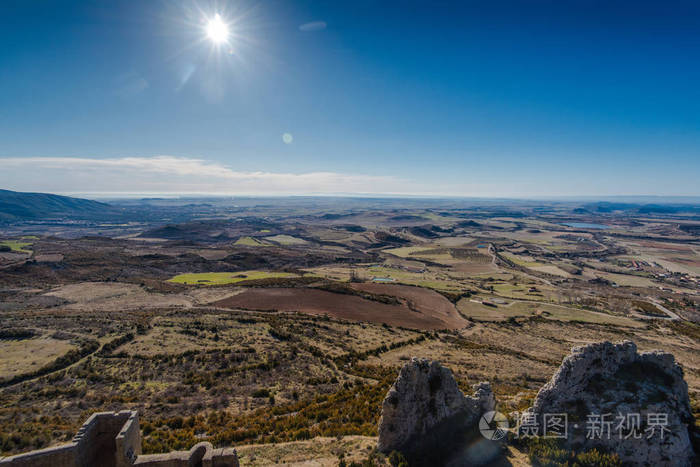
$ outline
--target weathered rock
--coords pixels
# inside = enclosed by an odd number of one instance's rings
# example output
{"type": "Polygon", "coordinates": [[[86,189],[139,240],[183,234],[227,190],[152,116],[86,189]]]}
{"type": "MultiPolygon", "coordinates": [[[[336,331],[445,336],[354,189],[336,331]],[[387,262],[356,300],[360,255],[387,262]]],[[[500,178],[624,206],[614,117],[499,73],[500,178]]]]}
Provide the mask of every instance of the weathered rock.
{"type": "Polygon", "coordinates": [[[545,434],[544,415],[566,413],[568,417],[568,431],[566,441],[569,447],[576,450],[597,448],[617,453],[625,465],[665,465],[684,466],[691,465],[693,454],[687,425],[692,422],[687,383],[683,380],[683,369],[675,363],[673,355],[658,351],[638,353],[635,343],[626,341],[618,344],[606,342],[577,347],[567,356],[554,376],[539,392],[530,411],[537,421],[535,425],[540,434],[545,434]],[[661,424],[651,429],[660,418],[655,414],[661,414],[661,424]]]}
{"type": "Polygon", "coordinates": [[[494,408],[495,402],[489,383],[481,383],[477,385],[474,397],[466,397],[459,389],[451,371],[436,361],[415,358],[402,367],[394,384],[383,401],[381,418],[379,424],[379,434],[378,449],[383,452],[389,452],[393,450],[404,450],[410,442],[413,448],[430,432],[436,432],[442,424],[449,423],[453,426],[465,428],[476,425],[481,414],[494,408]]]}

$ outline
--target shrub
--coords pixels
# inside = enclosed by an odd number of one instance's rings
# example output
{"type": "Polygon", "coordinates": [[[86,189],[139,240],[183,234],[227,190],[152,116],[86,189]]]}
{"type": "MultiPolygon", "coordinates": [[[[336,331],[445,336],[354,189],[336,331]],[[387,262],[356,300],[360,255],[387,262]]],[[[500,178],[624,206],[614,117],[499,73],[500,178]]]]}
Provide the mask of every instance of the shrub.
{"type": "Polygon", "coordinates": [[[389,456],[389,461],[392,467],[408,467],[409,465],[406,459],[403,454],[397,451],[392,451],[389,456]]]}
{"type": "Polygon", "coordinates": [[[252,397],[257,398],[265,398],[270,397],[270,392],[269,390],[265,388],[255,390],[252,394],[252,397]]]}

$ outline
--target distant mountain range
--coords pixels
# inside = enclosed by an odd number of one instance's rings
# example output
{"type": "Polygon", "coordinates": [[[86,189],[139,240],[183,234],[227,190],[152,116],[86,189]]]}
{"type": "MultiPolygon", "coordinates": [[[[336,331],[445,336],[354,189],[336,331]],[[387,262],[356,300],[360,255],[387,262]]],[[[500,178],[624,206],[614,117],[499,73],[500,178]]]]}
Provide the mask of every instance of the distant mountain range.
{"type": "Polygon", "coordinates": [[[93,217],[97,214],[107,214],[113,209],[109,204],[78,198],[50,194],[17,192],[0,189],[0,221],[10,221],[26,219],[61,217],[82,218],[93,217]]]}
{"type": "MultiPolygon", "coordinates": [[[[229,197],[176,198],[110,199],[111,204],[85,199],[45,193],[18,192],[0,189],[0,222],[57,219],[67,220],[122,221],[146,221],[156,224],[175,224],[189,221],[206,211],[210,215],[221,210],[245,208],[257,206],[262,202],[270,203],[271,198],[239,197],[235,202],[229,197]]],[[[573,213],[585,215],[614,215],[618,214],[659,215],[689,214],[700,215],[700,198],[686,197],[629,197],[623,200],[616,198],[612,201],[598,200],[569,200],[573,213]]],[[[296,197],[274,197],[274,204],[281,206],[301,202],[317,204],[323,202],[331,210],[343,203],[362,203],[362,198],[296,197]]],[[[469,213],[464,217],[470,219],[460,223],[458,227],[480,227],[473,219],[496,217],[525,217],[524,212],[504,208],[497,212],[495,207],[484,212],[477,210],[469,213]]],[[[421,202],[432,206],[442,203],[463,203],[467,207],[483,206],[484,199],[426,198],[421,202]]],[[[385,206],[391,205],[405,208],[406,198],[372,198],[364,201],[385,206]]],[[[326,213],[320,216],[325,220],[336,220],[353,217],[352,213],[326,213]]],[[[421,217],[411,214],[401,214],[393,217],[392,221],[415,221],[421,217]]],[[[163,232],[158,232],[158,238],[169,238],[178,235],[169,227],[165,227],[163,232]]],[[[537,200],[509,200],[519,206],[537,205],[537,200]]],[[[433,234],[427,230],[415,234],[430,239],[433,234]]],[[[487,205],[506,203],[504,200],[490,200],[487,205]]],[[[422,201],[418,198],[410,199],[411,207],[422,201]]],[[[461,217],[452,211],[439,214],[461,217]]]]}
{"type": "Polygon", "coordinates": [[[700,213],[700,207],[697,203],[693,204],[685,203],[664,203],[644,204],[615,202],[601,201],[584,205],[584,207],[574,210],[575,213],[584,213],[588,212],[597,213],[611,213],[619,211],[626,212],[631,212],[641,214],[666,214],[689,213],[700,213]]]}

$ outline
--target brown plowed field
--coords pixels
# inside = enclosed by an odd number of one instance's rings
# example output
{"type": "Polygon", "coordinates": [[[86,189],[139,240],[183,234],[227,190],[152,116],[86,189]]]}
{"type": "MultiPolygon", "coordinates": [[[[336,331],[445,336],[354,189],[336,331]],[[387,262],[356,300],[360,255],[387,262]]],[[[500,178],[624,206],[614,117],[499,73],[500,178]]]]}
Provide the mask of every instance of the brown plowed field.
{"type": "MultiPolygon", "coordinates": [[[[416,289],[415,291],[401,290],[400,292],[413,302],[411,309],[407,304],[393,305],[385,304],[353,295],[343,294],[308,288],[259,288],[249,289],[237,295],[215,302],[216,306],[257,310],[291,312],[295,311],[318,315],[327,314],[334,317],[357,321],[365,321],[425,330],[444,329],[458,329],[466,324],[453,307],[451,313],[435,297],[422,295],[420,289],[412,287],[401,287],[401,289],[416,289]],[[425,306],[432,303],[438,306],[425,306]]],[[[451,306],[445,298],[435,293],[451,306]]],[[[392,288],[392,295],[398,292],[392,288]]]]}
{"type": "Polygon", "coordinates": [[[460,315],[453,304],[445,297],[434,290],[418,287],[403,285],[398,285],[374,283],[356,283],[350,285],[354,288],[358,290],[375,294],[390,295],[403,300],[408,307],[419,312],[433,317],[445,323],[449,323],[449,328],[457,329],[466,326],[467,322],[460,315]]]}

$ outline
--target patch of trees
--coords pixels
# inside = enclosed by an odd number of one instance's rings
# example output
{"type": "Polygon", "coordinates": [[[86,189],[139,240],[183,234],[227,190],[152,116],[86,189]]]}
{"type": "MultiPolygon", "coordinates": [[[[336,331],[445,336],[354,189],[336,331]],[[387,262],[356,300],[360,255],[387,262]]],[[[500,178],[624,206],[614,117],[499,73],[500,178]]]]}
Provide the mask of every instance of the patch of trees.
{"type": "Polygon", "coordinates": [[[423,227],[413,227],[409,229],[409,232],[414,235],[424,238],[435,238],[440,237],[433,230],[432,228],[430,229],[423,227]]]}
{"type": "Polygon", "coordinates": [[[410,243],[410,241],[401,237],[387,233],[387,232],[380,231],[375,233],[375,237],[378,242],[387,244],[392,243],[405,244],[410,243]]]}
{"type": "Polygon", "coordinates": [[[439,293],[445,297],[451,302],[455,304],[463,298],[467,298],[471,297],[474,291],[457,292],[452,292],[441,290],[435,290],[439,293]]]}
{"type": "Polygon", "coordinates": [[[385,352],[406,346],[416,344],[422,342],[426,339],[426,335],[422,334],[414,338],[403,341],[394,342],[390,344],[384,344],[378,347],[361,352],[352,351],[343,355],[333,358],[337,366],[351,365],[359,360],[364,360],[371,356],[378,356],[385,352]]]}
{"type": "Polygon", "coordinates": [[[122,336],[116,338],[107,343],[105,343],[98,353],[99,356],[110,356],[114,350],[123,345],[133,340],[135,336],[133,333],[129,333],[122,336]]]}
{"type": "Polygon", "coordinates": [[[357,233],[365,232],[367,229],[359,225],[355,225],[350,224],[346,225],[337,226],[338,229],[342,229],[350,232],[357,233]]]}
{"type": "Polygon", "coordinates": [[[5,329],[0,331],[0,340],[17,340],[28,339],[34,337],[38,335],[34,330],[28,329],[5,329]]]}
{"type": "Polygon", "coordinates": [[[468,220],[466,221],[461,221],[455,224],[454,228],[477,228],[482,226],[483,225],[479,223],[472,220],[468,220]]]}
{"type": "Polygon", "coordinates": [[[693,235],[700,235],[700,224],[680,224],[679,227],[680,230],[684,231],[693,235]]]}
{"type": "MultiPolygon", "coordinates": [[[[254,287],[260,287],[264,288],[269,287],[290,288],[299,287],[318,281],[318,277],[295,277],[287,278],[281,277],[277,278],[274,277],[270,278],[256,279],[248,280],[244,280],[236,283],[237,286],[254,287]]],[[[226,283],[220,287],[226,287],[226,283]]]]}

